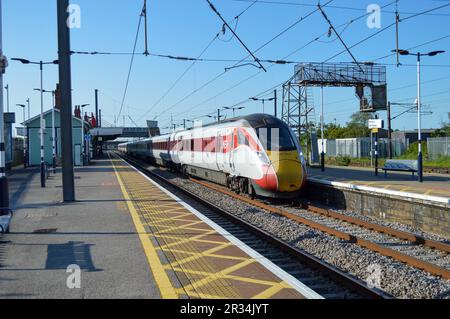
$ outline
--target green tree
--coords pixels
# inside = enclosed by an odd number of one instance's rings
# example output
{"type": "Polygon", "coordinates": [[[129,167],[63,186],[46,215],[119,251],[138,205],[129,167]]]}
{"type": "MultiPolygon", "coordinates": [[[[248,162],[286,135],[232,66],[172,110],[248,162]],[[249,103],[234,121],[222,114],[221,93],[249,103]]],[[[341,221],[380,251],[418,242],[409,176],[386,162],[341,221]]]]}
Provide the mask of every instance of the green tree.
{"type": "Polygon", "coordinates": [[[441,137],[450,136],[450,111],[448,114],[448,121],[446,122],[442,122],[442,128],[438,129],[433,135],[433,137],[441,137]]]}
{"type": "MultiPolygon", "coordinates": [[[[366,113],[359,112],[352,114],[350,121],[344,127],[338,124],[332,123],[325,124],[324,131],[324,135],[326,139],[340,139],[345,138],[370,137],[370,130],[368,127],[368,120],[373,118],[372,113],[366,113]]],[[[317,135],[320,139],[321,133],[320,127],[317,130],[317,135]]]]}
{"type": "Polygon", "coordinates": [[[370,113],[357,112],[353,114],[352,115],[350,120],[347,124],[345,134],[345,138],[368,137],[370,136],[370,130],[368,127],[368,120],[373,118],[373,115],[370,113]]]}

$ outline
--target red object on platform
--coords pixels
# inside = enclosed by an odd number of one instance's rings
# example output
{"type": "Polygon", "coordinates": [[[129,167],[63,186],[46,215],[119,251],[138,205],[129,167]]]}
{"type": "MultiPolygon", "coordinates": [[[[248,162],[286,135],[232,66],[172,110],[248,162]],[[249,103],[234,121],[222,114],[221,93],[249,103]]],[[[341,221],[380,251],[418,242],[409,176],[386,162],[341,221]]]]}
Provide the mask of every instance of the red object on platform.
{"type": "Polygon", "coordinates": [[[96,128],[97,126],[97,121],[93,113],[91,113],[91,119],[90,123],[93,128],[96,128]]]}

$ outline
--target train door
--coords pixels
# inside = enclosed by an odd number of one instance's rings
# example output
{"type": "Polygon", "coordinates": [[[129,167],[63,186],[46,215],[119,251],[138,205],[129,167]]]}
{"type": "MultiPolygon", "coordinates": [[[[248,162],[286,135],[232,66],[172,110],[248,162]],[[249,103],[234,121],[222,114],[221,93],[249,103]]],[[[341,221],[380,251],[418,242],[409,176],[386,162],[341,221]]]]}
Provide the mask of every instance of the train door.
{"type": "Polygon", "coordinates": [[[223,147],[224,139],[223,135],[220,130],[219,130],[217,134],[216,143],[216,160],[217,168],[219,171],[223,171],[224,169],[224,149],[223,147]]]}
{"type": "Polygon", "coordinates": [[[223,143],[223,158],[222,162],[223,164],[223,168],[222,170],[228,173],[232,173],[233,172],[232,161],[233,139],[233,130],[231,129],[226,129],[226,134],[222,137],[223,143]]]}
{"type": "Polygon", "coordinates": [[[230,132],[229,136],[231,136],[231,138],[229,142],[229,145],[228,160],[231,174],[235,172],[234,153],[235,148],[236,150],[237,144],[237,129],[231,129],[230,132]]]}
{"type": "Polygon", "coordinates": [[[167,151],[167,156],[169,161],[171,162],[173,161],[172,156],[172,152],[170,151],[172,151],[171,147],[172,141],[172,136],[169,136],[169,138],[167,142],[165,143],[167,143],[166,147],[167,151]]]}
{"type": "Polygon", "coordinates": [[[174,159],[177,164],[181,164],[181,160],[183,149],[183,137],[181,136],[179,136],[177,140],[177,142],[175,146],[174,147],[174,155],[175,153],[174,159]]]}

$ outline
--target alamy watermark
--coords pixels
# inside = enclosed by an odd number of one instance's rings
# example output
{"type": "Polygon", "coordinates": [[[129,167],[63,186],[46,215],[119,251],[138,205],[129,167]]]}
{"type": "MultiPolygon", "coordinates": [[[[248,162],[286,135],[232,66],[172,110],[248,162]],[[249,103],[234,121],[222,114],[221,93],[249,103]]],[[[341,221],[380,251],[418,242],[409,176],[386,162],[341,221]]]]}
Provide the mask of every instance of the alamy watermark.
{"type": "Polygon", "coordinates": [[[75,4],[70,4],[67,8],[67,13],[69,13],[69,16],[67,20],[67,25],[69,29],[80,29],[81,27],[81,8],[79,5],[75,4]]]}
{"type": "Polygon", "coordinates": [[[68,289],[81,289],[81,269],[79,265],[74,264],[68,266],[66,272],[70,275],[67,277],[66,284],[68,289]]]}
{"type": "Polygon", "coordinates": [[[376,4],[370,4],[367,8],[367,12],[369,15],[367,19],[367,27],[370,29],[379,29],[382,27],[381,20],[381,9],[380,5],[376,4]]]}
{"type": "Polygon", "coordinates": [[[366,283],[368,287],[372,289],[375,288],[381,289],[382,275],[382,270],[380,265],[376,264],[372,264],[367,267],[368,276],[366,279],[366,283]]]}

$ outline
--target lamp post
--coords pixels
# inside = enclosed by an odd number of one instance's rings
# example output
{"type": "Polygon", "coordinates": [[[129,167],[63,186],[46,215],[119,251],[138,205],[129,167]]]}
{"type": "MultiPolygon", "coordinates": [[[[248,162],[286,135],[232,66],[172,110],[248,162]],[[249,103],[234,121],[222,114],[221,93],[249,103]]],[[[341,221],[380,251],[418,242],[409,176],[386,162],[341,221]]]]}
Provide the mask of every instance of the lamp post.
{"type": "Polygon", "coordinates": [[[30,110],[30,98],[29,98],[25,101],[27,102],[28,112],[28,121],[31,117],[29,116],[31,115],[30,110]]]}
{"type": "Polygon", "coordinates": [[[265,113],[265,102],[268,101],[274,101],[275,99],[276,98],[262,99],[254,97],[253,97],[251,98],[250,99],[250,100],[257,101],[261,101],[263,106],[263,113],[265,113]]]}
{"type": "MultiPolygon", "coordinates": [[[[56,147],[55,128],[55,91],[43,90],[42,91],[44,93],[51,93],[52,95],[52,164],[53,172],[55,175],[56,171],[56,147]]],[[[40,89],[33,89],[36,91],[41,91],[40,89]]]]}
{"type": "Polygon", "coordinates": [[[7,95],[7,113],[11,112],[10,111],[10,106],[9,91],[9,84],[5,86],[5,88],[7,95]]]}
{"type": "Polygon", "coordinates": [[[50,64],[59,64],[58,59],[50,62],[42,62],[44,61],[34,62],[20,58],[13,58],[12,60],[21,62],[23,64],[30,64],[39,65],[40,71],[40,88],[41,102],[40,125],[40,144],[41,151],[40,149],[41,157],[40,169],[41,181],[41,187],[44,188],[46,187],[45,182],[46,182],[45,171],[45,165],[44,142],[44,129],[45,131],[44,119],[43,112],[44,114],[43,97],[43,66],[50,64]]]}
{"type": "Polygon", "coordinates": [[[26,117],[25,112],[26,105],[22,104],[17,104],[17,106],[21,107],[23,110],[23,152],[24,168],[27,168],[27,160],[26,139],[26,135],[25,130],[26,132],[25,123],[26,120],[25,115],[26,117]]]}
{"type": "Polygon", "coordinates": [[[84,124],[84,108],[90,105],[91,104],[82,104],[84,105],[79,105],[81,109],[81,121],[82,143],[82,147],[81,151],[82,155],[82,159],[81,163],[83,167],[85,164],[85,143],[84,124]]]}
{"type": "Polygon", "coordinates": [[[235,117],[235,111],[237,110],[241,110],[246,108],[244,107],[224,107],[225,110],[232,110],[233,112],[233,117],[235,117]]]}
{"type": "Polygon", "coordinates": [[[401,55],[412,55],[417,57],[417,80],[418,84],[417,109],[418,133],[418,178],[419,182],[423,182],[423,165],[422,144],[421,120],[421,56],[429,56],[431,57],[446,52],[442,50],[434,51],[424,54],[420,52],[414,53],[407,51],[409,50],[403,50],[399,49],[397,50],[393,50],[393,52],[397,52],[401,55]]]}
{"type": "MultiPolygon", "coordinates": [[[[8,230],[10,221],[12,217],[11,211],[9,207],[9,191],[8,182],[6,174],[5,140],[4,129],[4,119],[3,96],[3,89],[2,89],[0,93],[0,231],[5,232],[8,230]]],[[[8,64],[7,59],[3,54],[2,47],[2,1],[0,1],[0,88],[3,88],[3,76],[4,73],[8,64]]]]}

